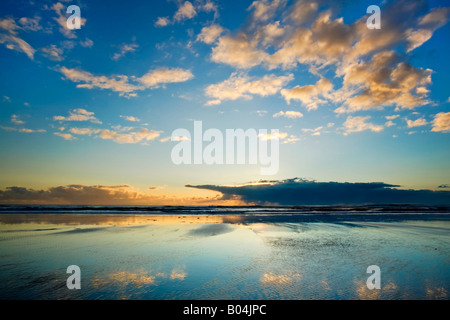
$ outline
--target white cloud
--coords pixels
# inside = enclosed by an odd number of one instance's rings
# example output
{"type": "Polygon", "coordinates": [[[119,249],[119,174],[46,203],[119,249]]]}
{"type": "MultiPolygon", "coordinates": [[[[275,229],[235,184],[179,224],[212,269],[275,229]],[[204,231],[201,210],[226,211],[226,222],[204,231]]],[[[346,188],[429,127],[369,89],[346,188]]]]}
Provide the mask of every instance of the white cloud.
{"type": "Polygon", "coordinates": [[[26,128],[22,128],[18,130],[20,131],[18,132],[27,133],[36,133],[34,132],[41,133],[46,132],[46,130],[42,129],[37,129],[37,130],[26,128]]]}
{"type": "Polygon", "coordinates": [[[201,32],[197,37],[197,41],[199,41],[203,42],[207,44],[211,44],[215,42],[219,36],[223,33],[224,29],[220,26],[215,24],[212,24],[212,25],[205,27],[202,28],[201,32]]]}
{"type": "Polygon", "coordinates": [[[317,109],[319,104],[323,104],[328,102],[322,98],[330,98],[330,92],[333,88],[333,86],[329,80],[325,78],[321,78],[321,79],[317,81],[315,85],[297,86],[291,89],[285,89],[281,90],[281,94],[285,99],[288,104],[290,104],[291,100],[297,101],[301,101],[304,106],[309,110],[317,109]]]}
{"type": "Polygon", "coordinates": [[[303,114],[301,112],[295,111],[289,111],[283,112],[285,111],[281,111],[273,115],[274,118],[280,117],[284,117],[292,119],[299,118],[303,117],[303,114]]]}
{"type": "Polygon", "coordinates": [[[139,78],[133,76],[129,77],[125,75],[120,75],[108,77],[103,75],[99,76],[94,75],[86,71],[74,69],[69,69],[65,67],[61,67],[59,70],[67,79],[80,84],[77,84],[77,88],[95,89],[94,88],[113,90],[111,91],[118,92],[120,96],[131,97],[138,96],[135,91],[148,89],[149,88],[156,88],[169,83],[184,82],[189,80],[194,77],[190,70],[187,70],[179,68],[169,68],[163,67],[149,71],[143,76],[139,78]],[[130,78],[134,83],[130,83],[130,78]]]}
{"type": "Polygon", "coordinates": [[[441,112],[437,114],[436,114],[433,121],[433,126],[431,131],[436,132],[450,132],[450,112],[444,113],[445,112],[441,112]]]}
{"type": "Polygon", "coordinates": [[[252,20],[262,22],[266,21],[272,18],[279,7],[284,5],[286,1],[282,0],[275,0],[271,1],[265,0],[256,0],[258,1],[253,1],[248,10],[253,10],[252,15],[252,20]]]}
{"type": "Polygon", "coordinates": [[[83,41],[80,41],[80,45],[83,47],[85,47],[89,48],[93,47],[94,43],[91,39],[87,38],[83,41]]]}
{"type": "Polygon", "coordinates": [[[285,144],[293,144],[300,140],[300,138],[294,135],[288,135],[290,136],[285,139],[285,141],[284,139],[282,143],[285,144]]]}
{"type": "Polygon", "coordinates": [[[310,129],[306,128],[302,129],[303,132],[308,133],[309,133],[314,136],[318,136],[321,135],[321,131],[323,128],[323,126],[320,126],[313,129],[310,129]]]}
{"type": "Polygon", "coordinates": [[[136,132],[120,133],[110,130],[106,129],[101,132],[100,138],[105,139],[110,139],[117,143],[122,144],[128,143],[132,144],[141,142],[142,143],[153,140],[159,137],[161,132],[147,129],[143,128],[136,132]]]}
{"type": "Polygon", "coordinates": [[[162,67],[157,69],[151,70],[141,77],[137,79],[140,83],[144,85],[145,88],[157,88],[164,84],[171,83],[184,82],[194,78],[192,71],[179,68],[174,68],[170,69],[168,68],[162,67]]]}
{"type": "Polygon", "coordinates": [[[243,33],[239,33],[236,37],[224,36],[220,37],[216,46],[212,49],[211,60],[215,62],[227,64],[240,69],[247,69],[259,65],[268,58],[268,54],[256,47],[257,43],[253,42],[249,42],[248,37],[243,33]]]}
{"type": "Polygon", "coordinates": [[[155,22],[155,26],[160,27],[164,27],[170,24],[171,23],[169,18],[165,17],[158,17],[157,21],[155,22]]]}
{"type": "Polygon", "coordinates": [[[336,109],[335,112],[342,113],[373,109],[381,109],[386,106],[396,106],[396,109],[412,109],[418,106],[424,105],[429,103],[426,97],[428,91],[424,87],[431,84],[431,78],[432,70],[416,68],[405,62],[397,62],[399,58],[395,52],[391,51],[383,51],[373,55],[371,62],[365,63],[360,63],[351,65],[346,69],[344,79],[344,87],[340,90],[340,94],[334,95],[337,97],[341,96],[345,97],[344,105],[336,109]]]}
{"type": "Polygon", "coordinates": [[[28,18],[24,17],[18,20],[19,24],[16,23],[15,19],[8,17],[10,18],[0,19],[0,43],[5,45],[8,49],[17,51],[25,53],[30,59],[34,60],[35,49],[18,35],[18,31],[38,31],[43,28],[39,25],[40,17],[28,18]]]}
{"type": "Polygon", "coordinates": [[[287,133],[283,132],[279,132],[274,134],[270,133],[262,134],[263,133],[259,134],[258,133],[258,137],[262,140],[270,140],[277,139],[281,140],[285,139],[288,135],[287,133]]]}
{"type": "Polygon", "coordinates": [[[178,9],[174,16],[174,20],[176,21],[180,21],[193,18],[197,13],[194,7],[191,2],[187,1],[185,1],[178,9]]]}
{"type": "Polygon", "coordinates": [[[68,133],[53,132],[55,133],[53,134],[59,136],[65,140],[76,140],[77,138],[72,135],[68,133]]]}
{"type": "Polygon", "coordinates": [[[69,69],[65,67],[61,67],[59,71],[68,79],[76,83],[79,83],[76,88],[81,88],[92,89],[94,88],[107,89],[124,94],[130,93],[139,89],[139,87],[135,85],[129,83],[129,80],[127,76],[121,75],[114,77],[100,76],[96,76],[86,71],[74,69],[69,69]]]}
{"type": "MultiPolygon", "coordinates": [[[[331,100],[342,105],[335,110],[339,113],[352,112],[361,110],[378,109],[388,106],[392,106],[398,109],[410,109],[430,103],[427,96],[431,79],[432,70],[415,67],[404,61],[400,55],[394,53],[400,47],[408,52],[420,46],[431,37],[435,30],[446,23],[450,12],[450,8],[438,8],[421,17],[422,8],[418,2],[397,1],[386,4],[383,13],[383,33],[376,33],[366,27],[366,15],[350,24],[346,24],[343,18],[334,18],[334,10],[319,10],[319,3],[315,1],[294,1],[291,7],[284,8],[288,1],[273,1],[259,0],[252,2],[249,8],[250,13],[249,22],[234,33],[228,33],[218,38],[212,37],[208,42],[212,44],[211,61],[218,63],[222,63],[238,69],[248,69],[258,66],[263,66],[269,69],[281,68],[286,69],[295,68],[299,64],[308,66],[311,73],[319,76],[326,66],[333,66],[336,77],[344,78],[344,86],[335,92],[331,86],[327,97],[319,97],[306,91],[312,91],[313,87],[307,86],[300,86],[284,92],[287,101],[298,99],[309,109],[315,109],[320,104],[331,100]],[[406,18],[402,13],[407,11],[411,14],[406,18]]],[[[211,105],[219,103],[217,99],[207,103],[211,105]]],[[[326,7],[321,2],[320,7],[326,7]]]]}
{"type": "Polygon", "coordinates": [[[56,45],[52,44],[52,45],[40,49],[44,54],[45,56],[51,60],[57,61],[61,61],[65,59],[64,58],[63,55],[64,51],[62,48],[58,48],[56,45]]]}
{"type": "Polygon", "coordinates": [[[418,119],[413,121],[413,120],[406,119],[407,124],[408,128],[418,127],[419,126],[423,126],[427,124],[427,123],[426,119],[422,118],[420,118],[418,119]]]}
{"type": "Polygon", "coordinates": [[[26,123],[22,120],[20,120],[18,116],[14,114],[11,117],[11,122],[17,125],[22,125],[26,123]]]}
{"type": "Polygon", "coordinates": [[[395,125],[396,124],[392,121],[390,120],[386,122],[385,122],[384,126],[386,127],[390,127],[395,125]]]}
{"type": "Polygon", "coordinates": [[[0,29],[4,30],[11,34],[16,35],[17,33],[16,29],[17,30],[20,30],[21,28],[22,27],[18,26],[13,18],[7,18],[3,19],[0,19],[0,29]]]}
{"type": "Polygon", "coordinates": [[[384,117],[388,120],[393,120],[399,117],[401,115],[396,114],[398,115],[394,115],[386,116],[384,117]]]}
{"type": "Polygon", "coordinates": [[[97,119],[94,115],[94,113],[81,108],[77,108],[79,109],[74,109],[71,111],[69,111],[70,116],[66,117],[62,116],[54,116],[53,119],[55,121],[89,121],[93,123],[101,124],[102,122],[97,119]]]}
{"type": "Polygon", "coordinates": [[[135,52],[139,47],[139,45],[135,43],[132,43],[128,44],[123,44],[120,48],[119,52],[115,53],[112,58],[113,60],[117,61],[128,53],[131,52],[135,52]]]}
{"type": "Polygon", "coordinates": [[[277,76],[273,74],[269,74],[259,78],[251,77],[245,74],[239,73],[233,73],[230,78],[220,83],[209,85],[205,91],[206,95],[214,99],[206,103],[209,105],[219,104],[224,100],[235,100],[241,98],[248,100],[252,99],[252,95],[258,95],[264,97],[275,94],[280,91],[282,87],[293,79],[293,75],[291,74],[284,76],[277,76]]]}
{"type": "Polygon", "coordinates": [[[381,125],[376,125],[372,123],[366,122],[366,121],[372,117],[368,116],[354,116],[356,117],[349,116],[344,123],[344,128],[346,132],[346,133],[359,132],[367,130],[372,130],[370,131],[378,132],[382,131],[384,127],[381,125]]]}
{"type": "Polygon", "coordinates": [[[4,34],[0,34],[0,44],[5,44],[8,49],[25,53],[29,58],[33,60],[34,58],[35,49],[25,41],[17,36],[4,34]]]}
{"type": "Polygon", "coordinates": [[[257,116],[261,116],[261,117],[268,113],[268,111],[266,110],[258,110],[255,112],[259,115],[257,116]]]}
{"type": "Polygon", "coordinates": [[[164,27],[175,23],[179,23],[184,21],[195,17],[200,11],[207,12],[214,12],[214,19],[216,19],[218,15],[218,10],[216,4],[211,1],[207,0],[196,0],[193,2],[187,1],[183,2],[178,0],[178,6],[177,10],[174,14],[172,20],[168,17],[158,17],[154,25],[157,27],[164,27]]]}
{"type": "Polygon", "coordinates": [[[121,118],[123,118],[128,121],[135,122],[139,122],[140,120],[139,118],[132,116],[126,116],[120,115],[121,118]]]}
{"type": "Polygon", "coordinates": [[[42,30],[42,25],[41,27],[40,22],[41,18],[38,16],[33,17],[35,18],[31,18],[23,17],[18,20],[19,24],[23,25],[22,26],[22,29],[26,31],[37,31],[42,30]]]}
{"type": "Polygon", "coordinates": [[[101,130],[101,129],[83,128],[70,128],[70,132],[77,135],[90,135],[99,133],[101,130]]]}

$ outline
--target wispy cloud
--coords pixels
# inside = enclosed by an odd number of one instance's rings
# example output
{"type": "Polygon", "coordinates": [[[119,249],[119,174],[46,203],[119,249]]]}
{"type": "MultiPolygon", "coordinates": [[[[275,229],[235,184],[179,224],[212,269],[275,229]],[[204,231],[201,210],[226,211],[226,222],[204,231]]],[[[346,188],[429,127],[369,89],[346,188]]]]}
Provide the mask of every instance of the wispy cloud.
{"type": "Polygon", "coordinates": [[[299,118],[303,117],[303,114],[301,112],[295,111],[281,111],[273,115],[274,118],[280,117],[284,117],[292,119],[299,118]]]}
{"type": "Polygon", "coordinates": [[[80,44],[82,47],[89,48],[93,47],[94,43],[91,39],[87,38],[83,41],[80,41],[80,44]]]}
{"type": "Polygon", "coordinates": [[[360,131],[370,130],[375,132],[379,132],[383,130],[384,127],[381,125],[376,125],[367,121],[372,117],[368,116],[349,116],[344,123],[344,125],[345,133],[362,132],[360,131]]]}
{"type": "Polygon", "coordinates": [[[189,80],[194,77],[190,70],[186,70],[179,68],[171,68],[161,67],[157,69],[151,70],[141,77],[137,78],[132,76],[134,83],[130,83],[130,77],[125,75],[109,76],[97,76],[86,71],[74,69],[69,69],[65,67],[61,67],[59,70],[67,79],[80,84],[77,84],[77,88],[96,89],[94,88],[111,90],[115,92],[119,92],[119,95],[127,97],[136,96],[136,91],[143,90],[150,88],[158,88],[169,83],[184,82],[189,80]]]}
{"type": "Polygon", "coordinates": [[[181,23],[186,20],[192,19],[197,16],[199,12],[214,12],[214,18],[218,17],[218,12],[217,5],[213,1],[207,0],[196,0],[194,1],[178,1],[177,8],[176,12],[174,14],[172,20],[168,17],[158,17],[154,25],[157,27],[165,27],[169,25],[177,23],[181,23]]]}
{"type": "Polygon", "coordinates": [[[71,134],[69,133],[54,132],[54,136],[55,135],[59,136],[65,140],[75,140],[78,139],[71,134]]]}
{"type": "Polygon", "coordinates": [[[145,143],[146,141],[150,141],[156,139],[160,136],[161,132],[159,131],[151,130],[143,128],[138,131],[123,133],[107,129],[101,131],[100,135],[99,135],[101,139],[108,139],[112,140],[117,143],[122,144],[126,144],[145,143]]]}
{"type": "Polygon", "coordinates": [[[119,117],[123,118],[128,121],[133,122],[139,122],[140,120],[139,118],[132,116],[124,116],[122,115],[119,117]]]}
{"type": "Polygon", "coordinates": [[[135,43],[128,43],[130,44],[125,44],[121,45],[119,51],[113,55],[112,59],[116,61],[125,56],[127,53],[134,52],[139,48],[139,45],[135,43]]]}
{"type": "Polygon", "coordinates": [[[319,136],[321,135],[321,131],[323,128],[323,126],[321,126],[314,128],[315,129],[304,128],[301,130],[305,133],[309,133],[314,136],[319,136]]]}
{"type": "Polygon", "coordinates": [[[81,135],[89,135],[96,134],[102,131],[100,130],[102,129],[84,128],[78,128],[74,127],[69,129],[69,130],[72,134],[81,135]]]}
{"type": "Polygon", "coordinates": [[[18,116],[14,114],[11,117],[11,122],[18,125],[22,125],[26,123],[24,121],[19,119],[19,116],[18,116]]]}
{"type": "Polygon", "coordinates": [[[4,19],[0,19],[0,44],[5,44],[8,49],[17,51],[25,53],[30,59],[34,60],[34,55],[36,50],[29,44],[24,40],[18,36],[18,31],[25,29],[19,26],[13,18],[6,18],[4,19]]]}
{"type": "Polygon", "coordinates": [[[50,59],[51,60],[57,61],[61,61],[65,59],[64,58],[63,55],[64,51],[62,48],[55,46],[57,45],[52,44],[52,45],[40,49],[46,57],[50,59]]]}
{"type": "Polygon", "coordinates": [[[80,108],[77,109],[74,109],[70,111],[69,112],[69,116],[65,117],[66,116],[55,116],[54,115],[53,120],[58,121],[89,121],[93,123],[101,124],[102,122],[95,117],[93,112],[90,112],[84,109],[80,108]]]}

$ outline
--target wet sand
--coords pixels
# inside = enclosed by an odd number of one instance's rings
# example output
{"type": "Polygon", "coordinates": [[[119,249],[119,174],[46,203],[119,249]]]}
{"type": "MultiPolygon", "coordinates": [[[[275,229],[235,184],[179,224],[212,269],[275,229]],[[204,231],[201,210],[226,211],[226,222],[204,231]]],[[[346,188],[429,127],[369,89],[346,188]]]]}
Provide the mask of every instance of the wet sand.
{"type": "Polygon", "coordinates": [[[174,215],[66,214],[0,214],[0,299],[284,299],[288,300],[307,299],[448,299],[450,287],[450,223],[446,215],[437,215],[424,219],[423,215],[350,216],[345,214],[320,216],[302,215],[219,215],[174,215]],[[66,267],[77,264],[81,269],[81,290],[69,290],[66,286],[66,267]],[[381,290],[369,290],[365,284],[369,275],[366,270],[369,265],[378,265],[381,269],[381,290]]]}

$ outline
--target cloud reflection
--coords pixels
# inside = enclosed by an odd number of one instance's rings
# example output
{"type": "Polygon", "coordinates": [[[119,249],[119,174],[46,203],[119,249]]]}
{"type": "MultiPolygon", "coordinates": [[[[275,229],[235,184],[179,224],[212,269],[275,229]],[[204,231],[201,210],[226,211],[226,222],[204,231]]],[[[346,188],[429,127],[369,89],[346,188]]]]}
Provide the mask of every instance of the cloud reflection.
{"type": "Polygon", "coordinates": [[[124,271],[120,271],[111,273],[104,278],[97,278],[92,280],[92,284],[97,287],[98,286],[104,286],[115,285],[126,286],[131,284],[138,288],[142,288],[144,286],[151,285],[158,286],[158,280],[164,279],[177,280],[183,281],[187,276],[187,272],[185,272],[184,268],[175,268],[171,270],[169,278],[166,273],[160,272],[153,274],[149,271],[144,270],[140,270],[132,272],[124,271]]]}

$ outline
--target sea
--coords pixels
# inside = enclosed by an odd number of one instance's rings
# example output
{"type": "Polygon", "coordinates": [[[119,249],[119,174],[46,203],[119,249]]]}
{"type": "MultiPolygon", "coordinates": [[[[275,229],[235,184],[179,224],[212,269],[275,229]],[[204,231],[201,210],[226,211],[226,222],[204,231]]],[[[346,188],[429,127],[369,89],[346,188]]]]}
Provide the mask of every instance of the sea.
{"type": "Polygon", "coordinates": [[[398,205],[389,205],[268,207],[262,206],[223,207],[109,206],[78,206],[0,205],[0,300],[228,300],[448,300],[450,292],[450,208],[443,206],[398,205]]]}

